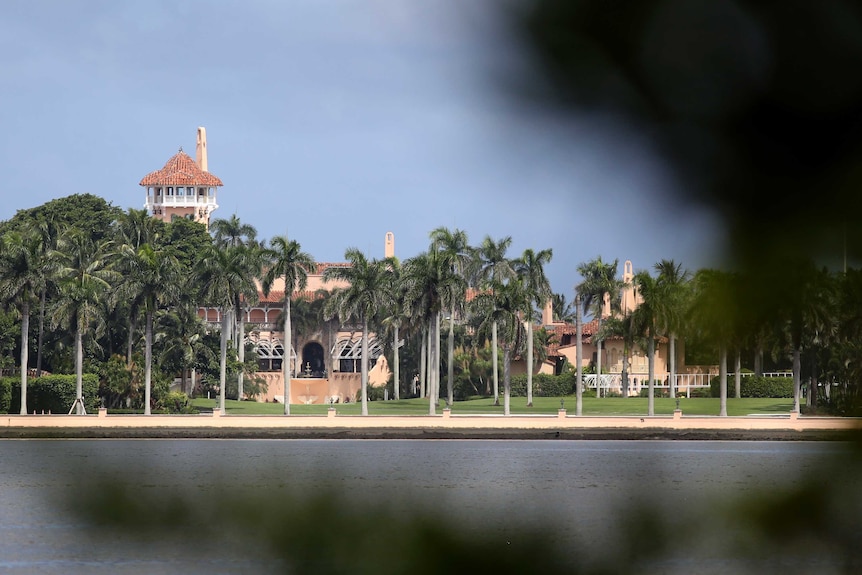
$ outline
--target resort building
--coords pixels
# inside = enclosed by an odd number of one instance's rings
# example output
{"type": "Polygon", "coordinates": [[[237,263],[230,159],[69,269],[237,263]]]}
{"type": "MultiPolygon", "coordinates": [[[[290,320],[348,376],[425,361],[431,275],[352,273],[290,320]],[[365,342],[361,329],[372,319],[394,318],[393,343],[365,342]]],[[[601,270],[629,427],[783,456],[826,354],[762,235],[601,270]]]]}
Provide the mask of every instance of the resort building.
{"type": "MultiPolygon", "coordinates": [[[[293,349],[286,350],[281,313],[285,295],[284,282],[277,281],[267,295],[259,288],[258,300],[246,306],[241,320],[251,327],[245,341],[253,345],[259,360],[258,376],[266,382],[267,392],[257,398],[261,401],[284,401],[283,361],[288,361],[291,375],[291,403],[322,403],[354,401],[360,388],[361,326],[343,326],[335,320],[296,328],[300,318],[294,319],[293,349]]],[[[151,215],[168,222],[181,217],[209,225],[211,215],[217,208],[217,189],[223,186],[221,180],[208,171],[206,130],[201,126],[197,131],[196,159],[192,159],[180,149],[160,170],[153,171],[139,182],[146,189],[145,206],[151,215]]],[[[584,379],[589,387],[599,387],[604,394],[638,395],[648,384],[648,357],[638,346],[626,351],[622,338],[610,337],[602,342],[601,378],[588,374],[584,379]],[[622,377],[625,362],[627,377],[622,377]]],[[[543,311],[541,327],[553,334],[552,342],[548,347],[545,361],[533,366],[534,373],[558,373],[566,363],[576,364],[576,325],[554,321],[550,301],[543,311]]],[[[293,300],[312,306],[321,304],[325,293],[344,286],[336,281],[324,281],[324,272],[328,267],[350,265],[346,263],[321,263],[309,274],[306,290],[293,294],[293,300]]],[[[385,385],[391,375],[381,344],[372,333],[369,344],[369,386],[385,385]]],[[[697,368],[687,368],[684,364],[683,346],[680,341],[677,346],[677,388],[684,394],[691,385],[703,386],[709,375],[697,368]]],[[[634,275],[631,261],[625,261],[622,277],[624,284],[619,303],[620,313],[631,313],[642,301],[633,284],[634,275]]],[[[600,322],[595,319],[582,325],[582,366],[595,366],[598,359],[596,340],[600,322]]],[[[668,340],[661,338],[656,343],[654,378],[659,389],[667,387],[669,374],[668,340]]],[[[221,311],[215,308],[201,308],[200,315],[210,324],[216,327],[221,321],[221,311]]],[[[384,236],[383,257],[395,256],[395,238],[391,231],[384,236]]],[[[512,363],[512,374],[526,373],[527,362],[521,357],[512,363]]],[[[603,319],[611,316],[611,302],[606,297],[602,312],[603,319]]],[[[297,304],[293,313],[299,313],[297,304]]]]}
{"type": "MultiPolygon", "coordinates": [[[[287,357],[291,379],[291,403],[322,403],[354,401],[360,387],[361,329],[357,326],[340,326],[337,321],[323,323],[317,330],[304,330],[294,335],[291,350],[285,351],[282,312],[285,288],[283,280],[278,280],[266,296],[259,285],[258,301],[242,310],[244,323],[252,327],[245,340],[253,345],[259,359],[259,376],[266,382],[267,392],[257,398],[261,401],[284,401],[283,363],[287,357]]],[[[217,189],[223,185],[220,179],[208,171],[206,129],[200,126],[197,131],[196,159],[192,160],[182,149],[169,159],[162,169],[151,172],[139,182],[146,190],[145,207],[152,216],[168,222],[178,218],[186,218],[209,226],[211,215],[217,208],[217,189]]],[[[321,263],[309,274],[306,291],[292,295],[309,303],[322,299],[322,292],[345,286],[337,281],[324,281],[323,274],[328,267],[350,265],[345,263],[321,263]]],[[[379,340],[371,333],[369,345],[369,386],[383,385],[389,380],[390,374],[379,340]]],[[[220,309],[202,307],[200,314],[210,325],[218,326],[222,319],[220,309]]],[[[386,232],[384,243],[384,256],[394,256],[395,245],[393,232],[386,232]]]]}

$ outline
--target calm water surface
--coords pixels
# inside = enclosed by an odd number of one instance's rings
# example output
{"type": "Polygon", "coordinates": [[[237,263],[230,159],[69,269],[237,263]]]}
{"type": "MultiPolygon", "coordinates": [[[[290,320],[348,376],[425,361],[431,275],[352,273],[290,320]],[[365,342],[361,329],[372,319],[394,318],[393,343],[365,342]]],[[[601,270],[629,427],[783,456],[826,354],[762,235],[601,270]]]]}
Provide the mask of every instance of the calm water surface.
{"type": "MultiPolygon", "coordinates": [[[[327,489],[348,500],[372,501],[378,497],[404,514],[413,513],[418,500],[445,514],[458,525],[489,531],[503,542],[512,528],[543,528],[553,523],[555,537],[564,545],[576,541],[613,542],[618,512],[648,493],[650,501],[669,511],[693,509],[707,501],[763,488],[792,486],[805,473],[847,448],[840,443],[751,442],[589,441],[251,440],[1,440],[0,451],[0,573],[74,574],[79,573],[262,573],[283,570],[283,566],[245,546],[235,548],[225,541],[198,542],[193,533],[141,542],[136,535],[99,530],[69,510],[82,482],[129,481],[142,493],[237,492],[311,494],[327,489]]],[[[214,494],[211,505],[220,505],[214,494]]]]}

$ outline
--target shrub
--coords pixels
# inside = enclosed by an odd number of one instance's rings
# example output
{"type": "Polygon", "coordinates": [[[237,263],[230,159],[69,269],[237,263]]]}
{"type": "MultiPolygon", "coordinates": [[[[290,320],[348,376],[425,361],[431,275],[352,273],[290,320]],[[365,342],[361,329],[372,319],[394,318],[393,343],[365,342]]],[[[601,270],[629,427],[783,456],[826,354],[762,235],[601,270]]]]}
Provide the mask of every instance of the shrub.
{"type": "MultiPolygon", "coordinates": [[[[669,397],[669,391],[667,388],[663,388],[657,387],[659,381],[655,379],[654,392],[654,397],[657,398],[665,397],[663,398],[669,397]]],[[[648,397],[649,391],[648,385],[645,381],[639,393],[639,397],[648,397]]]]}
{"type": "MultiPolygon", "coordinates": [[[[47,375],[28,380],[27,395],[27,404],[29,412],[48,412],[56,414],[68,413],[76,398],[76,375],[47,375]]],[[[85,408],[89,412],[93,412],[99,407],[99,384],[98,377],[94,374],[83,374],[82,389],[85,408]]],[[[20,381],[15,381],[12,388],[12,405],[20,404],[20,381]]]]}
{"type": "MultiPolygon", "coordinates": [[[[533,395],[536,397],[559,397],[571,395],[574,391],[575,378],[575,374],[566,372],[559,375],[541,374],[537,374],[533,376],[533,395]]],[[[526,397],[527,378],[526,374],[521,374],[511,377],[511,397],[526,397]]]]}
{"type": "Polygon", "coordinates": [[[173,414],[195,413],[198,411],[189,405],[189,398],[185,393],[179,392],[167,392],[160,400],[159,411],[166,413],[173,414]]]}
{"type": "MultiPolygon", "coordinates": [[[[741,378],[741,387],[740,392],[742,398],[793,398],[793,379],[789,377],[777,377],[747,376],[741,378]]],[[[710,396],[716,398],[720,396],[720,378],[716,376],[710,380],[710,396]]],[[[734,396],[734,391],[735,381],[733,376],[728,376],[728,397],[734,396]]]]}
{"type": "Polygon", "coordinates": [[[10,377],[2,377],[0,380],[0,413],[9,413],[11,408],[12,388],[15,381],[20,382],[20,378],[10,377]]]}

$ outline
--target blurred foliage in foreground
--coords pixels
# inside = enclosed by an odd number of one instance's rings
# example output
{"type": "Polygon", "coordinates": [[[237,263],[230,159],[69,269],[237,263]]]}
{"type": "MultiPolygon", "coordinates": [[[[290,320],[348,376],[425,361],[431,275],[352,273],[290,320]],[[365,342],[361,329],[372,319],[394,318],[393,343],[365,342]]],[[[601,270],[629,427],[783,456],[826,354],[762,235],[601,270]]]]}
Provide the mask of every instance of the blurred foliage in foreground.
{"type": "MultiPolygon", "coordinates": [[[[475,522],[466,522],[463,515],[436,504],[420,488],[390,499],[383,492],[334,491],[313,485],[259,485],[254,489],[238,489],[223,481],[218,489],[182,488],[169,491],[145,488],[153,478],[111,476],[96,468],[92,474],[102,480],[77,487],[76,509],[86,525],[97,525],[109,533],[123,528],[144,545],[135,551],[146,555],[148,542],[156,553],[159,541],[180,540],[210,543],[210,561],[238,553],[278,572],[336,574],[465,573],[715,573],[857,573],[862,566],[858,550],[862,544],[862,495],[858,488],[862,459],[859,442],[850,444],[846,456],[817,466],[788,487],[747,485],[736,494],[717,494],[704,489],[695,500],[690,497],[668,506],[673,488],[661,495],[635,491],[627,500],[621,492],[618,507],[601,520],[612,526],[612,537],[576,532],[577,540],[562,535],[559,525],[550,516],[544,525],[526,524],[517,513],[480,513],[475,522]]],[[[200,547],[189,544],[190,557],[200,547]]]]}

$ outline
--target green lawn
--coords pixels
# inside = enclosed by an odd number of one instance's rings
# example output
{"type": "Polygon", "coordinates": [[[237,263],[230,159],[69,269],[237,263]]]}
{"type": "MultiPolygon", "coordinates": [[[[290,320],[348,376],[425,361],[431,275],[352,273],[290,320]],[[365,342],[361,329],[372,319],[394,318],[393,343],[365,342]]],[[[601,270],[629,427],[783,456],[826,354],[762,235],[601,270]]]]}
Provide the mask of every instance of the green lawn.
{"type": "MultiPolygon", "coordinates": [[[[647,398],[583,398],[583,415],[645,415],[647,411],[647,398]]],[[[792,399],[759,398],[755,399],[731,399],[727,400],[728,415],[735,416],[754,414],[769,414],[788,413],[793,407],[792,399]]],[[[409,399],[397,401],[373,401],[368,404],[370,415],[426,415],[429,410],[428,401],[424,399],[409,399]]],[[[272,403],[242,402],[228,400],[225,405],[228,415],[279,415],[283,413],[284,405],[272,403]]],[[[560,398],[534,398],[534,407],[526,408],[526,398],[519,397],[511,399],[511,413],[516,414],[556,414],[560,406],[560,398]]],[[[483,398],[457,402],[452,407],[452,414],[503,414],[502,397],[501,406],[493,406],[493,399],[483,398]]],[[[680,408],[684,415],[719,415],[719,398],[680,398],[680,408]]],[[[326,415],[328,405],[309,405],[291,404],[291,415],[326,415]]],[[[655,398],[655,411],[657,415],[671,415],[676,405],[676,400],[655,398]]],[[[359,403],[336,404],[337,413],[344,415],[360,415],[359,403]]],[[[191,404],[203,410],[210,410],[217,405],[217,400],[207,399],[194,399],[191,404]]],[[[564,397],[564,405],[569,414],[574,414],[576,405],[575,396],[564,397]]],[[[441,414],[445,402],[441,401],[436,413],[441,414]]]]}

